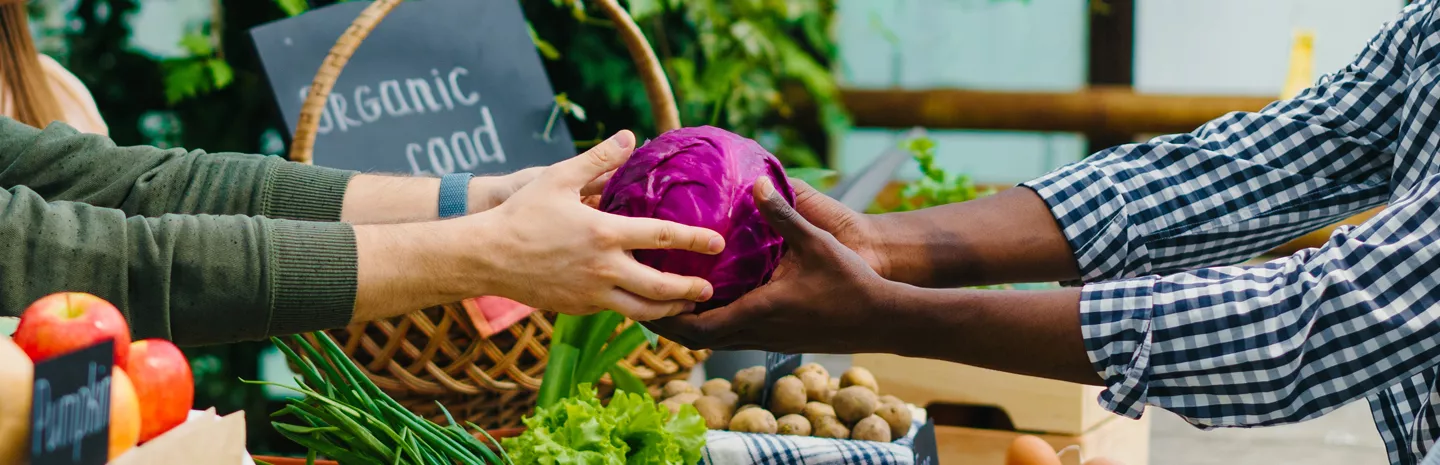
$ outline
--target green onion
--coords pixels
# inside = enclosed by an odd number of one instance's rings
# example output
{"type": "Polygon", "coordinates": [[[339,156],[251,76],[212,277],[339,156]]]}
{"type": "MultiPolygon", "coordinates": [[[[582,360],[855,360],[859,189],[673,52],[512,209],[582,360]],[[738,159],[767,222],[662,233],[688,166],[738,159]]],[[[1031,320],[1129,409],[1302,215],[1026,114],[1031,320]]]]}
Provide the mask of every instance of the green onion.
{"type": "Polygon", "coordinates": [[[312,334],[317,343],[300,336],[290,336],[288,345],[280,339],[272,338],[273,343],[300,372],[295,386],[253,381],[246,383],[278,386],[301,394],[302,398],[289,400],[287,405],[271,416],[277,417],[292,415],[302,421],[303,425],[271,422],[278,433],[308,449],[307,460],[312,463],[317,456],[327,457],[348,465],[406,465],[511,465],[508,456],[491,450],[489,444],[500,445],[486,433],[487,444],[468,432],[441,406],[450,426],[442,426],[421,417],[405,408],[378,388],[348,357],[334,340],[323,332],[312,334]]]}
{"type": "Polygon", "coordinates": [[[575,384],[596,384],[603,374],[645,342],[644,334],[639,324],[632,324],[618,335],[595,357],[596,361],[587,366],[580,367],[581,375],[575,378],[575,384]]]}
{"type": "Polygon", "coordinates": [[[573,381],[577,363],[580,358],[580,349],[574,345],[574,335],[586,329],[579,326],[583,317],[561,314],[557,316],[552,333],[548,360],[538,395],[537,408],[548,408],[564,398],[569,397],[576,386],[573,381]]]}

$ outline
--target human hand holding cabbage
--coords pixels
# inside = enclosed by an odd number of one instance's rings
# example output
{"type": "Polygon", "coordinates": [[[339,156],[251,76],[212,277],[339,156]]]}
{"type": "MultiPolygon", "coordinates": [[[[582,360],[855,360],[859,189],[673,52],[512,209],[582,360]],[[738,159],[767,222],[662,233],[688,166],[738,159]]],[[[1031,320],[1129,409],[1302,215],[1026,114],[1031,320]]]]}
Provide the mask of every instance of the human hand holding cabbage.
{"type": "Polygon", "coordinates": [[[692,348],[760,348],[772,350],[842,352],[864,347],[854,339],[837,335],[861,335],[887,324],[875,310],[891,283],[882,277],[888,266],[875,219],[852,210],[798,181],[786,178],[778,160],[753,141],[713,127],[673,130],[642,146],[615,174],[602,197],[599,209],[632,217],[661,219],[711,229],[725,237],[726,251],[711,257],[681,250],[644,250],[633,253],[639,262],[667,272],[704,278],[716,287],[713,297],[690,312],[646,323],[649,327],[692,348]]]}
{"type": "Polygon", "coordinates": [[[459,220],[490,253],[481,254],[470,269],[483,268],[483,293],[563,313],[586,314],[610,308],[635,320],[646,321],[698,309],[703,310],[728,304],[766,281],[781,260],[782,239],[762,218],[751,189],[758,178],[778,181],[782,188],[774,191],[787,209],[791,203],[823,230],[834,232],[833,239],[858,251],[869,268],[884,270],[870,220],[798,181],[787,179],[777,160],[752,141],[714,128],[688,128],[665,134],[639,151],[627,164],[635,139],[625,131],[582,155],[550,167],[526,169],[506,176],[500,206],[459,220]],[[589,196],[603,186],[604,196],[589,196]],[[599,207],[604,213],[583,206],[599,207]]]}
{"type": "Polygon", "coordinates": [[[892,283],[881,277],[863,257],[839,241],[836,236],[813,224],[788,204],[766,178],[755,183],[754,193],[756,204],[769,226],[784,238],[786,251],[770,281],[726,306],[703,312],[686,314],[646,323],[654,331],[691,349],[762,350],[790,353],[812,352],[825,353],[853,353],[886,350],[885,339],[871,336],[894,329],[890,316],[874,310],[881,306],[892,283]]]}
{"type": "Polygon", "coordinates": [[[587,314],[610,309],[642,322],[692,309],[695,302],[708,300],[715,290],[703,279],[662,272],[637,262],[631,254],[657,249],[678,249],[701,256],[716,254],[725,248],[725,240],[713,231],[651,218],[632,218],[600,212],[581,203],[583,189],[625,162],[635,146],[634,135],[625,130],[584,154],[544,169],[537,177],[492,210],[463,219],[472,222],[488,248],[502,252],[480,255],[483,268],[492,271],[486,295],[502,296],[540,308],[571,314],[587,314]]]}
{"type": "Polygon", "coordinates": [[[358,263],[356,301],[352,321],[367,321],[400,315],[422,308],[479,296],[503,297],[533,307],[571,314],[586,314],[610,309],[636,320],[649,320],[686,311],[713,295],[713,287],[704,279],[661,272],[636,262],[631,251],[650,249],[683,249],[699,255],[713,255],[724,249],[725,240],[714,231],[651,218],[633,218],[601,212],[583,202],[583,196],[631,155],[635,136],[624,130],[607,141],[578,156],[539,170],[500,205],[476,214],[443,221],[386,225],[357,225],[354,230],[358,263]]]}

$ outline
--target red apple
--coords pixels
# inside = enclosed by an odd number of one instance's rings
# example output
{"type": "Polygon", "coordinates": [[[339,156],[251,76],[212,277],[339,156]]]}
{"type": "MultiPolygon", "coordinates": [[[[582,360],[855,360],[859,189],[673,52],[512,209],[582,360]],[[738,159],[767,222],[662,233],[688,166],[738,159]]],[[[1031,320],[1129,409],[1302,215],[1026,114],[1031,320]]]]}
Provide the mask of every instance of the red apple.
{"type": "Polygon", "coordinates": [[[101,298],[87,293],[66,292],[48,295],[32,303],[22,315],[12,340],[33,360],[37,362],[91,346],[108,339],[114,339],[114,362],[116,366],[124,366],[131,340],[130,331],[124,317],[116,307],[101,298]]]}
{"type": "Polygon", "coordinates": [[[185,421],[193,404],[194,384],[191,369],[185,356],[173,343],[160,339],[147,339],[131,343],[126,369],[139,399],[141,431],[139,442],[143,444],[185,421]]]}

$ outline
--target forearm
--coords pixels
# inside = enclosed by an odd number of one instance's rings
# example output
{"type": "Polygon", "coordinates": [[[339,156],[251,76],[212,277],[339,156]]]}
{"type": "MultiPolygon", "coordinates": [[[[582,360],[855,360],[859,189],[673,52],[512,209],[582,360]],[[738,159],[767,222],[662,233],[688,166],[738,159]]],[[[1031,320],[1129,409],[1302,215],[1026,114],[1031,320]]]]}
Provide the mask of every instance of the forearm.
{"type": "Polygon", "coordinates": [[[17,312],[42,295],[63,291],[90,292],[115,303],[124,312],[136,337],[159,337],[190,345],[262,338],[266,335],[338,327],[349,321],[354,295],[354,246],[349,224],[278,220],[258,217],[169,215],[156,218],[128,216],[122,211],[69,202],[47,202],[31,190],[22,187],[0,192],[0,263],[6,264],[0,276],[0,310],[17,312]]]}
{"type": "MultiPolygon", "coordinates": [[[[354,177],[345,192],[339,220],[355,224],[383,224],[433,221],[438,219],[440,178],[431,177],[389,176],[361,174],[354,177]]],[[[477,213],[494,207],[516,189],[507,176],[485,176],[472,178],[469,184],[467,202],[469,213],[477,213]]]]}
{"type": "Polygon", "coordinates": [[[452,227],[452,222],[436,222],[387,225],[364,225],[355,227],[358,266],[355,311],[351,321],[360,322],[391,317],[438,305],[478,296],[484,292],[485,277],[476,272],[481,266],[462,262],[464,255],[456,247],[483,247],[478,238],[465,238],[452,227]]]}
{"type": "Polygon", "coordinates": [[[1022,282],[1042,282],[1072,280],[1080,276],[1071,249],[1044,201],[1028,188],[1012,188],[982,199],[909,212],[872,215],[877,240],[876,248],[889,279],[926,287],[949,287],[1022,282]]]}
{"type": "Polygon", "coordinates": [[[996,370],[1098,386],[1102,381],[1087,357],[1080,326],[1080,292],[1077,288],[1049,291],[988,291],[961,289],[932,289],[896,284],[886,292],[881,311],[887,320],[897,322],[889,337],[895,346],[893,352],[901,355],[944,360],[996,370]]]}
{"type": "MultiPolygon", "coordinates": [[[[0,188],[22,184],[50,201],[71,201],[120,210],[131,216],[158,217],[167,214],[205,214],[258,216],[309,221],[343,221],[355,224],[395,223],[437,220],[439,178],[370,175],[288,162],[278,157],[233,153],[211,153],[141,146],[120,147],[104,136],[80,133],[64,125],[54,125],[42,131],[5,118],[0,121],[0,188]]],[[[517,175],[476,177],[469,184],[470,213],[486,210],[514,191],[517,175]]]]}

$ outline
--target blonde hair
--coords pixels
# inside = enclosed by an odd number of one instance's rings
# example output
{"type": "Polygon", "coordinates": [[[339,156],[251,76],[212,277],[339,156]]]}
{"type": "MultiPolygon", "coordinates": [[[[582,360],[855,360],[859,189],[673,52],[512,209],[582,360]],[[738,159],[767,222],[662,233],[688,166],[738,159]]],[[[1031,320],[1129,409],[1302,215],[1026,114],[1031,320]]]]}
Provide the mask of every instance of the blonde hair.
{"type": "Polygon", "coordinates": [[[0,0],[0,77],[3,81],[3,92],[8,93],[14,104],[14,119],[31,126],[41,128],[62,117],[62,111],[41,63],[30,32],[26,2],[18,0],[0,0]]]}

